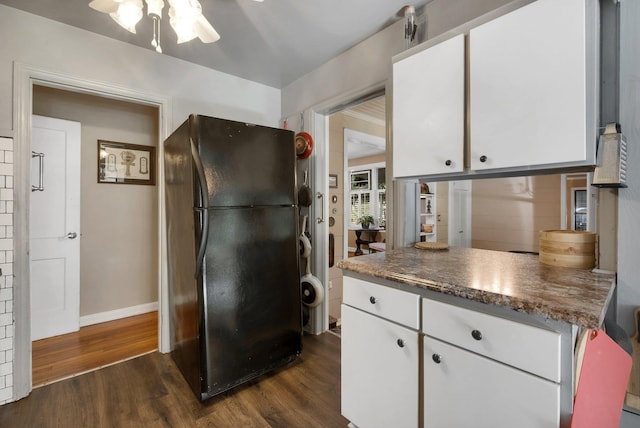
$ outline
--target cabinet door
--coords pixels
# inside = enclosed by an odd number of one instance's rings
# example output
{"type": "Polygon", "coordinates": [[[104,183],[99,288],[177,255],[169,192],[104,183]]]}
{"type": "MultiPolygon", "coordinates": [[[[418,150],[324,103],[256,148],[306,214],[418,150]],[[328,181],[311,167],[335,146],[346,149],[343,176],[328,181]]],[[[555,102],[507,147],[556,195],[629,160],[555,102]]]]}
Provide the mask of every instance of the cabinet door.
{"type": "Polygon", "coordinates": [[[397,62],[393,66],[393,172],[395,177],[405,177],[443,173],[458,172],[463,170],[464,124],[464,35],[460,35],[397,62]]]}
{"type": "Polygon", "coordinates": [[[342,305],[341,387],[342,414],[354,424],[362,428],[418,427],[419,365],[419,338],[417,332],[397,325],[346,305],[342,305]]]}
{"type": "Polygon", "coordinates": [[[475,28],[470,31],[470,165],[472,170],[530,166],[547,167],[551,164],[594,164],[596,135],[596,74],[597,70],[595,50],[597,43],[594,27],[596,2],[584,0],[539,0],[475,28]]]}
{"type": "Polygon", "coordinates": [[[559,424],[559,385],[429,337],[424,337],[424,428],[470,427],[479,428],[557,428],[559,424]]]}

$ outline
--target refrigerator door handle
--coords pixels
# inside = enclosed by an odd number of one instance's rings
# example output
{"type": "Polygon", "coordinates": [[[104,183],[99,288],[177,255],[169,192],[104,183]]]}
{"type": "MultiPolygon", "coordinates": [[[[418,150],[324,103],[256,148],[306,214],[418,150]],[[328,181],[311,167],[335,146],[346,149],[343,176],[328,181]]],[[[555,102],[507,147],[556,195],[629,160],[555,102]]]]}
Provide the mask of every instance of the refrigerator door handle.
{"type": "MultiPolygon", "coordinates": [[[[206,211],[203,206],[200,211],[201,218],[202,218],[200,242],[196,262],[196,266],[195,277],[197,278],[202,268],[207,242],[208,237],[209,219],[208,213],[206,211]]],[[[191,154],[197,173],[199,183],[202,205],[205,205],[208,198],[208,191],[206,179],[203,166],[196,145],[190,137],[191,154]]]]}

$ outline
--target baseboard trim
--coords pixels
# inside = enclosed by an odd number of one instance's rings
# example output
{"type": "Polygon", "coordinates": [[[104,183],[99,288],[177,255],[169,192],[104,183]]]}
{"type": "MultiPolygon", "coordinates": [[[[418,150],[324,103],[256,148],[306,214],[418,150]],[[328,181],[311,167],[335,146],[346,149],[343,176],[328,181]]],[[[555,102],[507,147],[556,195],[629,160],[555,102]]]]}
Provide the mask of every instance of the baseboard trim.
{"type": "Polygon", "coordinates": [[[158,310],[158,301],[114,310],[88,315],[80,317],[80,327],[111,321],[119,319],[151,312],[158,310]]]}

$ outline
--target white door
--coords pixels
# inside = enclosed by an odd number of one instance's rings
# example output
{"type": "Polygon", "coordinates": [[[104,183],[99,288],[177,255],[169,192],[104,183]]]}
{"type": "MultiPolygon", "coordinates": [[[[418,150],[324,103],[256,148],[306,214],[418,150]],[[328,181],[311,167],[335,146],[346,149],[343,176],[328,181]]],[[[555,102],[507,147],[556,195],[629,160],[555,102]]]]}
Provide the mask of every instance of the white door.
{"type": "Polygon", "coordinates": [[[471,239],[472,235],[471,230],[471,180],[465,180],[463,181],[453,181],[449,183],[449,234],[449,245],[461,247],[471,247],[471,239]]]}
{"type": "Polygon", "coordinates": [[[79,330],[80,238],[80,123],[33,115],[32,120],[32,141],[30,218],[29,222],[30,234],[31,321],[31,339],[36,340],[79,330]]]}

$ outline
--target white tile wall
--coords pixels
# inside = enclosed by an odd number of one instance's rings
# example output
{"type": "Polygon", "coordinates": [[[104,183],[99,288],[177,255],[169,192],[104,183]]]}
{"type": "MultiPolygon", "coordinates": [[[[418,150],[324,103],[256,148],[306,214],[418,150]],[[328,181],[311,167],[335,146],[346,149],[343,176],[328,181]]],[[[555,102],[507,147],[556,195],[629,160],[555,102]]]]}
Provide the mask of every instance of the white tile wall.
{"type": "Polygon", "coordinates": [[[13,360],[14,338],[13,303],[13,141],[9,138],[0,138],[0,268],[2,272],[0,279],[0,406],[13,400],[13,360]]]}

